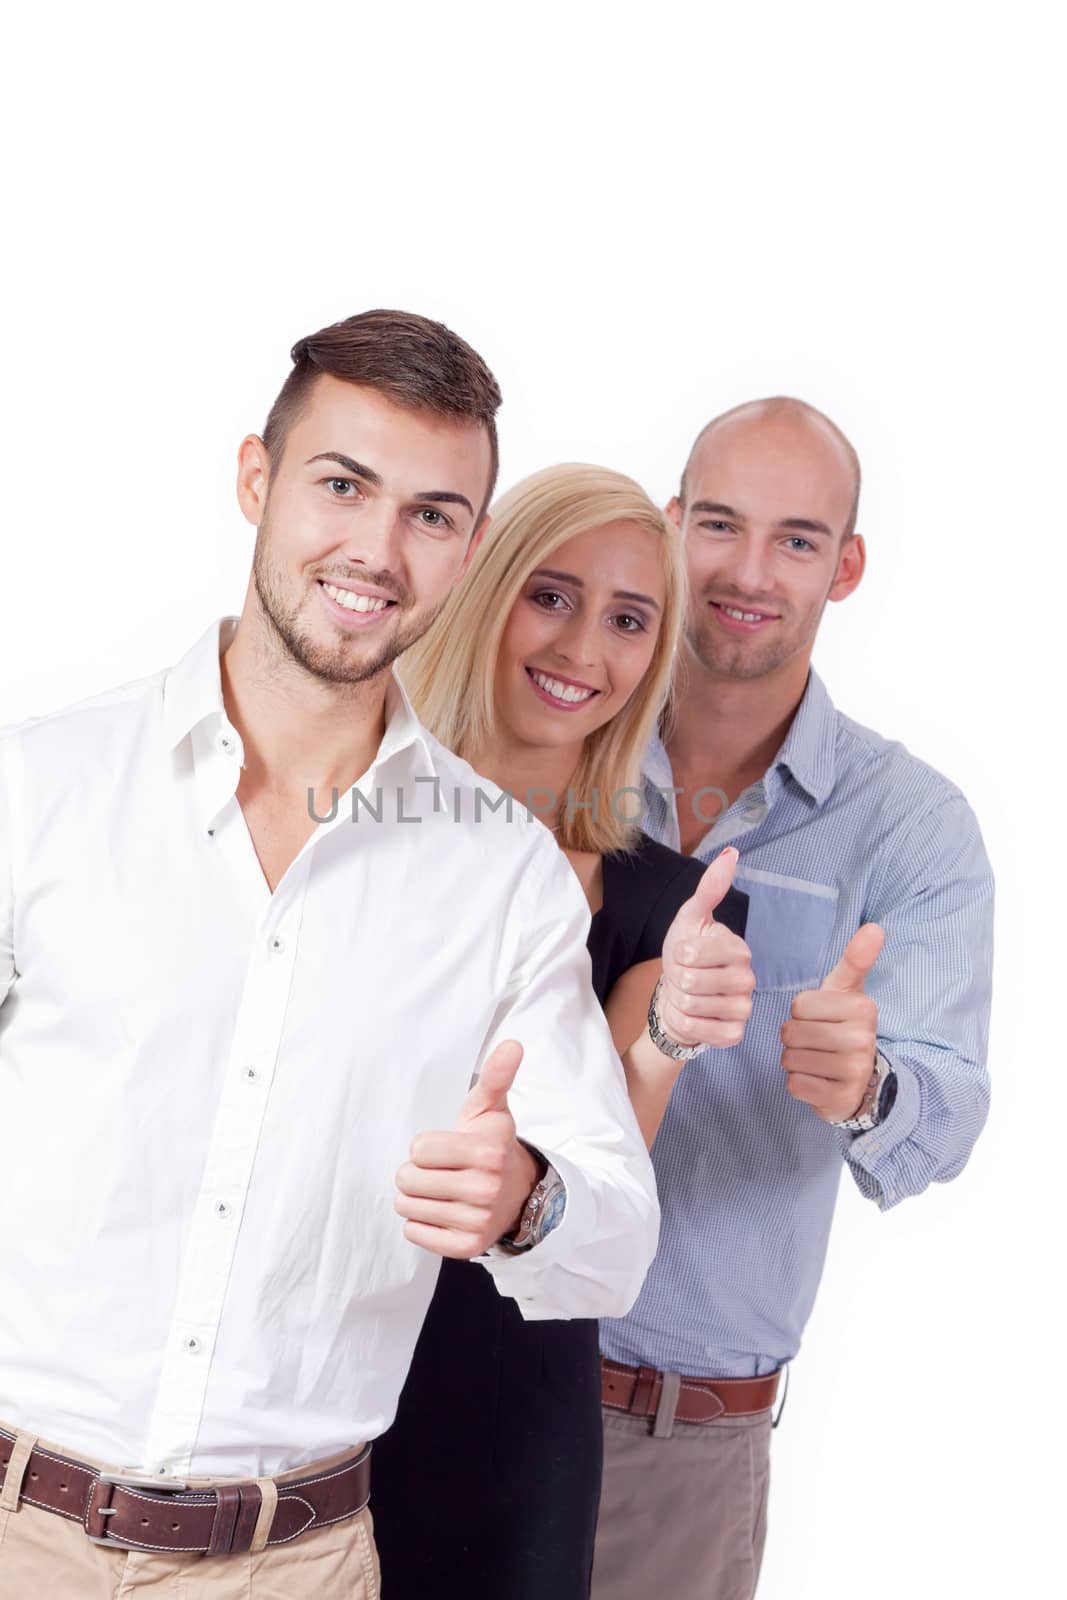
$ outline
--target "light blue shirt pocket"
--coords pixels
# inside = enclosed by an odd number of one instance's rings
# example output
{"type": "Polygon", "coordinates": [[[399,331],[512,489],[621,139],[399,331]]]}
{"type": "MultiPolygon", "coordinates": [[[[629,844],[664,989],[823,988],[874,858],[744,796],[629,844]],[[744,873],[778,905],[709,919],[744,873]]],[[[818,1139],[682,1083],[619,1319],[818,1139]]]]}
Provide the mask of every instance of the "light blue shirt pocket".
{"type": "Polygon", "coordinates": [[[751,950],[757,987],[760,992],[791,991],[817,988],[825,975],[827,956],[838,908],[838,891],[836,887],[740,865],[735,876],[735,883],[751,895],[745,938],[751,950]]]}

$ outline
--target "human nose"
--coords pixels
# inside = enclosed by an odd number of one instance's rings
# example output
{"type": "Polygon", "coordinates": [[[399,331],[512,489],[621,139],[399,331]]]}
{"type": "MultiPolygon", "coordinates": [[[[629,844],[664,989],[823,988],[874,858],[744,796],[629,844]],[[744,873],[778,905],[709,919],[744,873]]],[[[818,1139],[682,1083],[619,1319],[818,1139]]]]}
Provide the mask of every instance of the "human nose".
{"type": "Polygon", "coordinates": [[[555,643],[556,652],[560,659],[582,666],[596,665],[600,658],[600,636],[596,618],[590,614],[585,616],[578,612],[570,618],[560,630],[555,643]]]}
{"type": "Polygon", "coordinates": [[[399,571],[403,563],[401,548],[403,528],[403,520],[398,507],[383,498],[364,506],[349,521],[339,553],[353,565],[366,566],[377,571],[399,571]]]}
{"type": "Polygon", "coordinates": [[[737,590],[750,597],[770,591],[773,586],[768,550],[763,540],[744,536],[734,544],[723,575],[727,578],[737,590]]]}

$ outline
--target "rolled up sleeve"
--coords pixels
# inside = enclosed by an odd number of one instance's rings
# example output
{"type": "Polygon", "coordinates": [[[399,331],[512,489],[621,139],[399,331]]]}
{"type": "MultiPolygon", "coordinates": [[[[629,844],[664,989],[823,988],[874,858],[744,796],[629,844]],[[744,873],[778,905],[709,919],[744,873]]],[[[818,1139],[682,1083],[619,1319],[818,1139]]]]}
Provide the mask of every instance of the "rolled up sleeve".
{"type": "Polygon", "coordinates": [[[527,1320],[623,1316],[635,1301],[658,1243],[659,1212],[652,1166],[630,1104],[622,1068],[593,987],[586,943],[590,911],[565,855],[546,836],[523,881],[523,931],[510,981],[485,1047],[485,1056],[503,1039],[516,1039],[525,1051],[509,1100],[520,1137],[541,1151],[559,1172],[566,1186],[566,1208],[561,1224],[538,1245],[522,1255],[482,1259],[501,1293],[515,1299],[527,1320]]]}
{"type": "Polygon", "coordinates": [[[885,957],[873,969],[866,988],[878,1006],[878,1047],[897,1077],[897,1096],[891,1113],[875,1130],[852,1140],[844,1153],[861,1191],[885,1209],[937,1182],[949,1181],[961,1171],[987,1118],[990,1086],[985,1064],[990,1008],[993,941],[993,878],[976,819],[962,797],[955,797],[909,826],[908,848],[887,853],[888,866],[872,894],[866,916],[886,929],[885,957]]]}

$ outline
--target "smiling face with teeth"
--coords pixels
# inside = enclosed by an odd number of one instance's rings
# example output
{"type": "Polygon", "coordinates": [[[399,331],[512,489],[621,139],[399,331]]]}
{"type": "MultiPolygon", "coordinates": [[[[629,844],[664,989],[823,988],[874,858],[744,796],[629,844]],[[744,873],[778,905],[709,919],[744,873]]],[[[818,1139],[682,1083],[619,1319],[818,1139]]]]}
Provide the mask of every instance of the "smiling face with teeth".
{"type": "Polygon", "coordinates": [[[645,528],[619,521],[581,533],[560,544],[528,579],[505,624],[496,663],[494,696],[499,738],[531,750],[550,748],[576,763],[585,738],[616,716],[630,698],[652,662],[665,600],[665,579],[656,537],[645,528]]]}
{"type": "Polygon", "coordinates": [[[490,472],[490,446],[486,428],[400,407],[370,387],[320,375],[288,432],[282,453],[272,461],[257,435],[243,441],[237,490],[243,511],[258,529],[252,577],[246,605],[289,657],[317,679],[354,684],[375,678],[424,633],[464,573],[480,537],[474,518],[484,499],[490,472]]]}
{"type": "Polygon", "coordinates": [[[806,680],[814,639],[827,601],[844,599],[860,583],[866,558],[862,539],[851,531],[858,488],[857,468],[850,447],[819,414],[793,400],[743,406],[711,426],[698,441],[686,470],[684,507],[677,498],[667,508],[685,538],[691,593],[687,640],[693,656],[708,674],[731,680],[760,679],[776,673],[788,678],[798,697],[806,680]]]}

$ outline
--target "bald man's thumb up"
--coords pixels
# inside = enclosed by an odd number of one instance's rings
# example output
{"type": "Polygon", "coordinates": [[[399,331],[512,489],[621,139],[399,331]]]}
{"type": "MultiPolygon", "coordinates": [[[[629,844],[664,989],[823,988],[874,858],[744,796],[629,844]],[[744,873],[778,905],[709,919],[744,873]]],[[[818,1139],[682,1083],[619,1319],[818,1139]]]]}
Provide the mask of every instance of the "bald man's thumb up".
{"type": "Polygon", "coordinates": [[[790,1019],[781,1025],[782,1061],[790,1094],[810,1105],[822,1120],[834,1123],[857,1116],[876,1067],[878,1016],[876,1002],[864,992],[866,982],[882,951],[885,935],[879,924],[869,923],[860,927],[817,990],[800,992],[793,997],[790,1019]]]}

